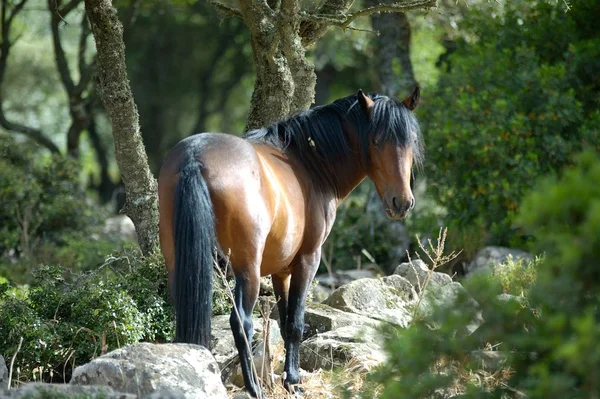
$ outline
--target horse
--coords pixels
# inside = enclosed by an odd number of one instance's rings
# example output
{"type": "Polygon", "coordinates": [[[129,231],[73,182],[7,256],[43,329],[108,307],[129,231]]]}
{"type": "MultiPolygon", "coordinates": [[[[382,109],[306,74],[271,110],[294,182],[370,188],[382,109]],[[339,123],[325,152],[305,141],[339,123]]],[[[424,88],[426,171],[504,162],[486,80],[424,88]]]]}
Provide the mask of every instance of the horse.
{"type": "Polygon", "coordinates": [[[211,349],[212,266],[227,253],[235,281],[234,302],[239,314],[232,311],[230,324],[240,361],[246,389],[253,397],[263,397],[251,371],[251,354],[246,344],[253,336],[252,312],[258,298],[261,276],[271,275],[279,314],[280,327],[286,350],[284,387],[292,393],[299,389],[299,346],[302,340],[307,292],[319,266],[322,247],[334,223],[337,207],[366,176],[373,181],[387,216],[393,220],[403,219],[415,204],[411,186],[413,165],[422,162],[423,146],[418,122],[413,112],[419,101],[420,95],[418,86],[404,101],[377,94],[367,95],[362,91],[327,105],[318,106],[261,129],[248,132],[244,137],[220,133],[201,133],[182,139],[167,155],[161,167],[158,183],[160,244],[168,272],[168,284],[176,315],[176,342],[198,344],[211,349]]]}

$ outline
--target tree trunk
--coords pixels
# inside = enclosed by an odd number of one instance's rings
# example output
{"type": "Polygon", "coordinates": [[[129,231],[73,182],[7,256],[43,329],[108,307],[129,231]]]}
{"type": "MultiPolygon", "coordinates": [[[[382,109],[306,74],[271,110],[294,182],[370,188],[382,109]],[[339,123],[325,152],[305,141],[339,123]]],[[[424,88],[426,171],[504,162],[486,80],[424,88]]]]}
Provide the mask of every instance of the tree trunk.
{"type": "Polygon", "coordinates": [[[102,203],[106,203],[112,200],[113,192],[116,187],[109,175],[109,162],[105,146],[102,142],[102,140],[96,126],[96,121],[93,115],[92,106],[88,104],[88,112],[91,116],[87,128],[89,138],[95,153],[96,153],[96,160],[100,168],[100,182],[94,187],[97,191],[100,199],[102,203]]]}
{"type": "Polygon", "coordinates": [[[95,59],[88,63],[85,59],[85,54],[87,46],[87,41],[90,31],[88,20],[84,14],[81,20],[81,31],[79,41],[78,59],[79,81],[75,82],[71,72],[61,39],[59,26],[67,15],[73,11],[83,0],[72,0],[63,6],[61,0],[48,0],[47,4],[51,16],[50,21],[56,65],[60,78],[69,100],[69,109],[71,117],[71,124],[67,134],[67,154],[75,158],[79,158],[79,148],[81,135],[87,126],[91,116],[87,111],[86,104],[87,100],[85,94],[95,70],[95,59]]]}
{"type": "Polygon", "coordinates": [[[334,82],[336,74],[336,70],[332,65],[328,63],[319,71],[317,71],[317,82],[315,91],[315,103],[318,105],[328,104],[331,92],[331,87],[334,82]]]}
{"type": "Polygon", "coordinates": [[[307,108],[313,103],[315,94],[316,77],[314,66],[306,59],[305,51],[300,34],[300,17],[298,1],[282,1],[278,9],[272,9],[267,3],[257,2],[253,0],[240,1],[240,8],[243,18],[251,33],[251,41],[257,73],[246,129],[249,130],[265,126],[286,116],[307,108]]]}
{"type": "MultiPolygon", "coordinates": [[[[411,32],[409,22],[405,13],[380,13],[371,15],[372,28],[380,33],[376,41],[377,67],[380,84],[380,92],[385,95],[402,97],[412,92],[417,83],[415,78],[410,56],[410,44],[411,32]],[[394,71],[396,62],[400,68],[400,73],[399,75],[394,71]]],[[[368,0],[366,4],[374,6],[382,2],[381,0],[368,0]]],[[[388,4],[393,2],[388,0],[388,4]]]]}
{"type": "Polygon", "coordinates": [[[140,131],[138,112],[133,97],[126,71],[125,55],[123,37],[123,27],[117,16],[117,12],[110,0],[85,0],[85,7],[96,43],[98,62],[97,88],[111,122],[115,145],[115,155],[126,191],[126,202],[123,210],[132,220],[135,225],[141,250],[145,254],[149,254],[158,247],[158,208],[157,183],[150,170],[140,131]]]}

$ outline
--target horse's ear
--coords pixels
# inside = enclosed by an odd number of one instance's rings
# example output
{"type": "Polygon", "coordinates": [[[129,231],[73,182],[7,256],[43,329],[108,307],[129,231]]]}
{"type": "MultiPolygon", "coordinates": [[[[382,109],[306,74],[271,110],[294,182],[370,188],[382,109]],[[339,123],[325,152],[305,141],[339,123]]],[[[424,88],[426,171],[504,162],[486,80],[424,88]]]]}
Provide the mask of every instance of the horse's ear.
{"type": "Polygon", "coordinates": [[[420,90],[419,86],[416,86],[412,94],[407,97],[403,102],[403,103],[408,109],[412,111],[416,108],[419,102],[420,98],[420,90]]]}
{"type": "Polygon", "coordinates": [[[368,115],[370,115],[371,109],[373,108],[374,104],[373,100],[369,97],[363,93],[364,92],[360,89],[359,89],[357,94],[357,98],[360,105],[364,112],[368,115]]]}

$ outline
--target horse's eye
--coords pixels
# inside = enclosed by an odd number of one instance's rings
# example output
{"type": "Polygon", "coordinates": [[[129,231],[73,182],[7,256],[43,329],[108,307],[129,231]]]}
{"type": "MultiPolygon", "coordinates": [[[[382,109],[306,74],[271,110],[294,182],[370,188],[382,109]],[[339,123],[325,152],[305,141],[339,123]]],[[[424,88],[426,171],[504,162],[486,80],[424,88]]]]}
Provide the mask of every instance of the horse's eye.
{"type": "Polygon", "coordinates": [[[372,143],[374,146],[378,146],[379,144],[379,140],[378,138],[374,138],[372,141],[372,143]]]}

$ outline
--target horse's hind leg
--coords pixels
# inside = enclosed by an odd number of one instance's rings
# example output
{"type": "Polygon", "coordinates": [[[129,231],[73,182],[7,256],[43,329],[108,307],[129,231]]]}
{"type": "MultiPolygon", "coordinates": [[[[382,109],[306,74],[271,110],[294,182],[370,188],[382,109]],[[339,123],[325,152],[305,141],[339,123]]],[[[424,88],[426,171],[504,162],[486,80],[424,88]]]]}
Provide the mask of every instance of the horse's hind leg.
{"type": "Polygon", "coordinates": [[[285,343],[286,337],[286,324],[288,308],[288,298],[290,283],[291,274],[281,275],[271,275],[272,279],[274,292],[276,297],[279,314],[279,324],[281,333],[285,343]]]}
{"type": "Polygon", "coordinates": [[[239,356],[245,385],[248,393],[254,397],[259,397],[259,388],[258,381],[255,381],[251,368],[251,353],[248,347],[251,349],[253,333],[252,312],[258,298],[260,285],[259,282],[260,278],[257,266],[254,274],[251,267],[244,274],[235,273],[235,305],[238,311],[232,310],[230,319],[230,323],[235,343],[239,356]]]}
{"type": "Polygon", "coordinates": [[[286,376],[284,383],[285,388],[290,392],[294,392],[293,385],[300,383],[299,366],[299,348],[304,329],[304,314],[308,289],[318,268],[320,260],[320,249],[314,253],[301,256],[293,268],[293,272],[291,278],[288,299],[288,310],[286,324],[286,338],[285,342],[286,352],[285,370],[286,376]]]}

